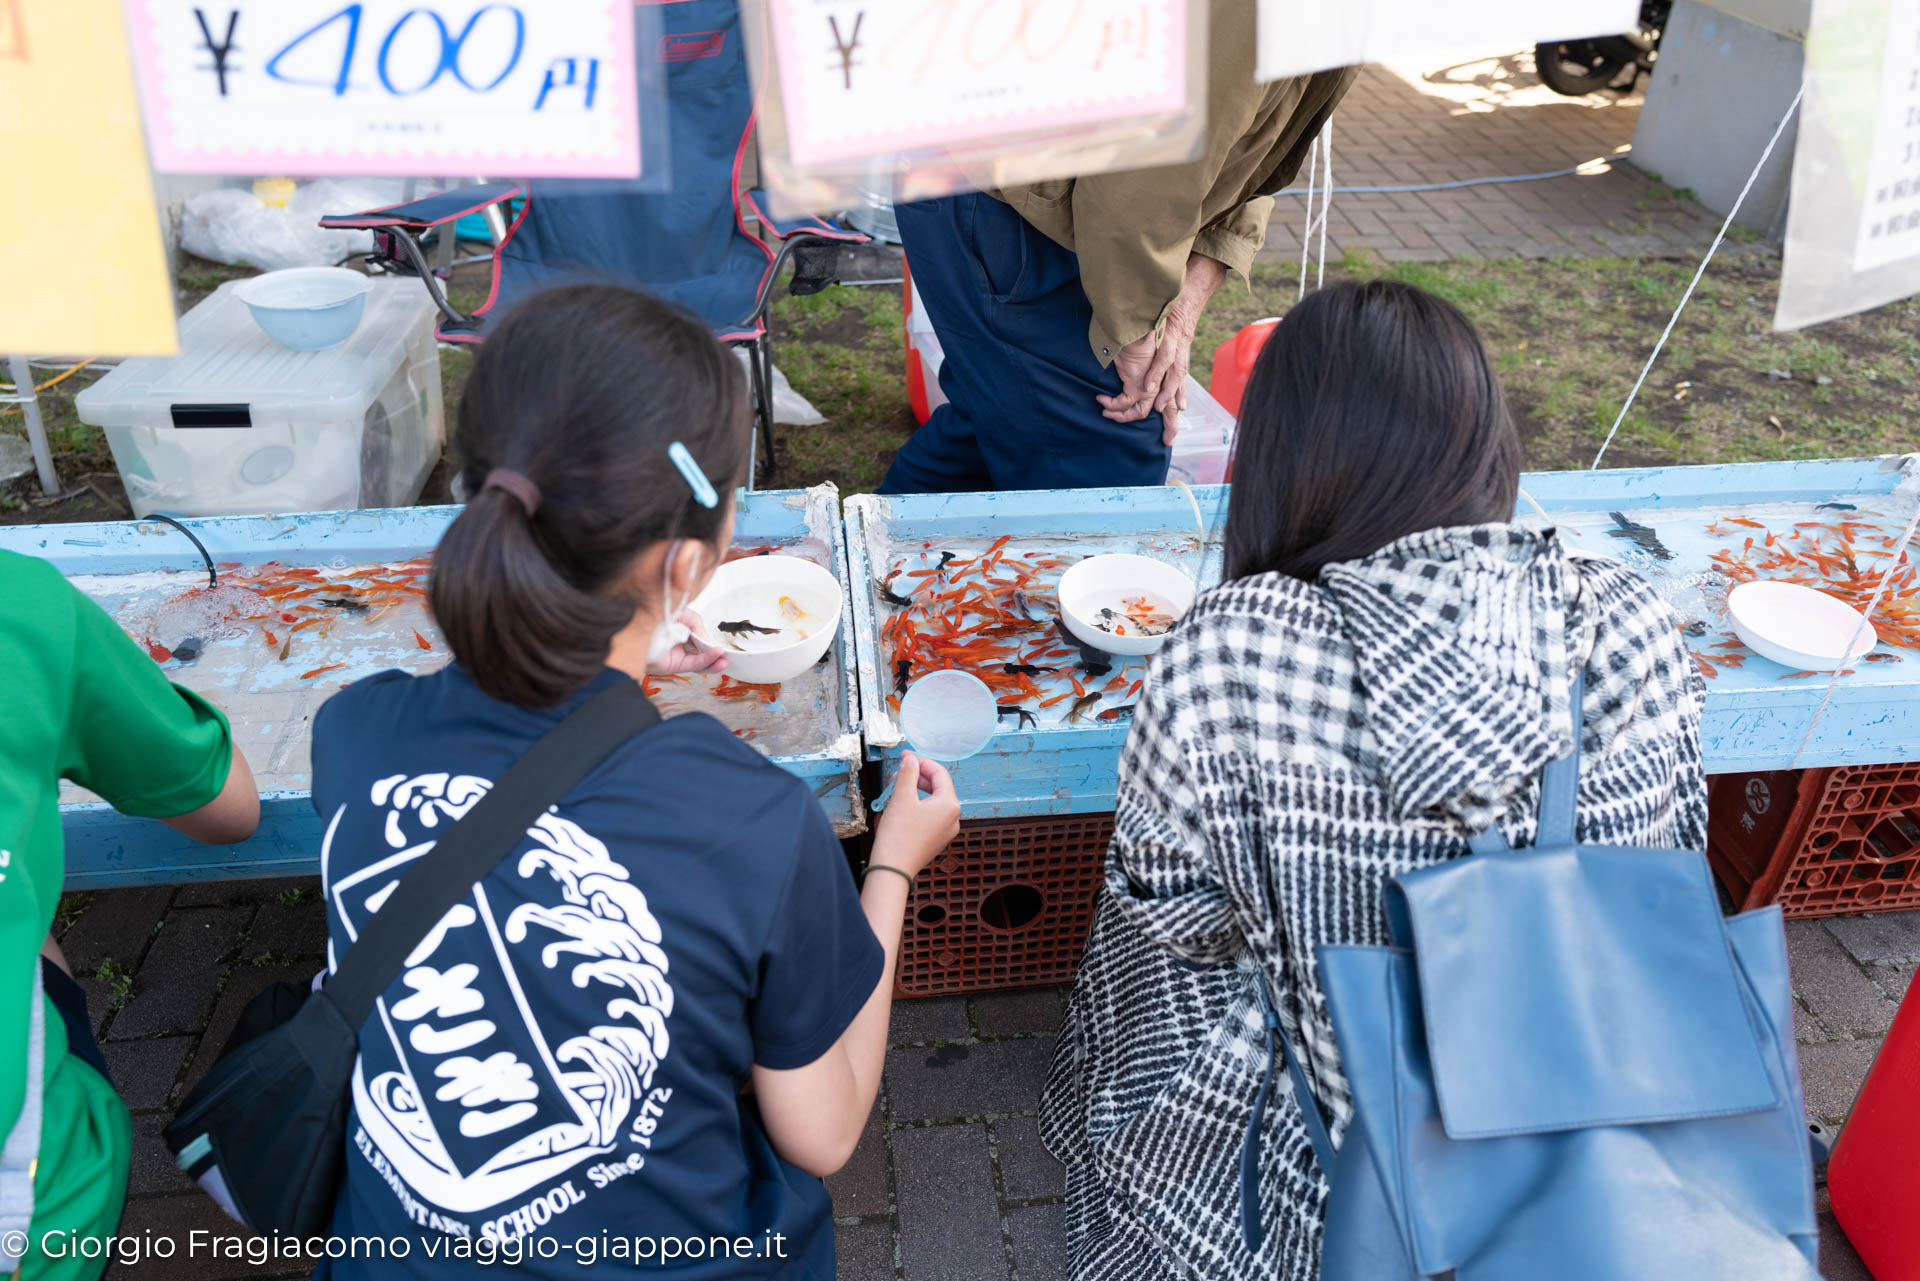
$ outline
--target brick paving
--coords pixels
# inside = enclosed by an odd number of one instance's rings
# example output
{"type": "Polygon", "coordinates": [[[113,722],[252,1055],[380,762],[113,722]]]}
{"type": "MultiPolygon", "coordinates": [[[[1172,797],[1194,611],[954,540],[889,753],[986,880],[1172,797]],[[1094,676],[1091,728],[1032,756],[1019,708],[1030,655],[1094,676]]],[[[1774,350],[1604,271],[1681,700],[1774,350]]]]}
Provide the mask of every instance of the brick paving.
{"type": "MultiPolygon", "coordinates": [[[[1334,187],[1417,185],[1555,171],[1619,153],[1631,143],[1642,96],[1602,93],[1574,99],[1557,96],[1538,82],[1530,53],[1492,57],[1439,70],[1390,65],[1368,65],[1333,117],[1334,187]]],[[[1600,174],[1432,192],[1334,195],[1327,230],[1327,256],[1363,249],[1390,261],[1436,261],[1459,258],[1637,255],[1670,256],[1698,253],[1710,241],[1719,219],[1692,200],[1682,200],[1628,162],[1614,161],[1600,174]]],[[[1279,197],[1263,257],[1298,259],[1305,200],[1296,194],[1279,197]]]]}
{"type": "MultiPolygon", "coordinates": [[[[1058,1281],[1065,1276],[1063,1171],[1038,1141],[1038,1100],[1062,1013],[1065,988],[1044,988],[897,1003],[880,1102],[852,1161],[828,1183],[836,1209],[841,1281],[1058,1281]]],[[[223,1228],[225,1220],[172,1167],[159,1128],[229,1035],[243,1005],[273,981],[309,978],[324,962],[324,916],[315,881],[309,879],[130,889],[71,897],[62,911],[61,942],[82,982],[117,1085],[135,1116],[135,1146],[126,1229],[183,1235],[194,1227],[223,1228]]],[[[1920,912],[1787,924],[1796,1024],[1808,1116],[1837,1134],[1920,960],[1920,912]]],[[[175,1259],[115,1269],[114,1277],[264,1280],[303,1273],[175,1259]]],[[[1822,1190],[1823,1270],[1829,1281],[1870,1281],[1826,1211],[1822,1190]]]]}

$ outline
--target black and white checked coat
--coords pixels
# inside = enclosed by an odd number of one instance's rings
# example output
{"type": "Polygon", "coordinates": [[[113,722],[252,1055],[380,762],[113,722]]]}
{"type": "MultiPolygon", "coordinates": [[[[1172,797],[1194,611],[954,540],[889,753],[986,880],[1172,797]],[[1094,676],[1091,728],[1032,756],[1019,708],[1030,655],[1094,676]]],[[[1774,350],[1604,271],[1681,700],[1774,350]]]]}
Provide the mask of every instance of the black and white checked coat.
{"type": "Polygon", "coordinates": [[[1251,966],[1263,968],[1339,1142],[1352,1110],[1312,959],[1317,944],[1386,942],[1381,892],[1387,877],[1466,853],[1466,837],[1496,821],[1516,846],[1532,841],[1540,768],[1568,749],[1569,685],[1577,665],[1587,671],[1578,834],[1586,841],[1703,848],[1706,797],[1697,731],[1705,691],[1669,610],[1643,578],[1618,562],[1570,557],[1556,534],[1500,525],[1414,534],[1363,560],[1329,567],[1315,583],[1266,574],[1206,592],[1156,659],[1121,762],[1115,833],[1103,892],[1042,1103],[1045,1143],[1068,1166],[1069,1275],[1082,1281],[1191,1276],[1312,1281],[1317,1275],[1323,1184],[1292,1096],[1281,1089],[1268,1109],[1260,1153],[1265,1249],[1252,1259],[1238,1230],[1237,1155],[1266,1060],[1251,966]]]}

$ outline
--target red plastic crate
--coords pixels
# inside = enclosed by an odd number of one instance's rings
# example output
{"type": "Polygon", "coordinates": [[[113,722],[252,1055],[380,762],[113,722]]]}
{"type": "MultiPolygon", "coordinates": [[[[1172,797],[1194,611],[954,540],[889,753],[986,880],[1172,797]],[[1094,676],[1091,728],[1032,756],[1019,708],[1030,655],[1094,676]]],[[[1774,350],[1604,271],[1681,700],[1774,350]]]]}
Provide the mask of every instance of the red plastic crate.
{"type": "Polygon", "coordinates": [[[1708,856],[1716,872],[1741,911],[1777,903],[1788,918],[1824,917],[1920,907],[1920,764],[1890,764],[1724,775],[1711,779],[1708,856]]]}
{"type": "Polygon", "coordinates": [[[1112,813],[963,822],[959,836],[921,874],[909,899],[895,989],[898,997],[918,997],[1062,983],[1072,979],[1085,942],[1113,828],[1112,813]]]}

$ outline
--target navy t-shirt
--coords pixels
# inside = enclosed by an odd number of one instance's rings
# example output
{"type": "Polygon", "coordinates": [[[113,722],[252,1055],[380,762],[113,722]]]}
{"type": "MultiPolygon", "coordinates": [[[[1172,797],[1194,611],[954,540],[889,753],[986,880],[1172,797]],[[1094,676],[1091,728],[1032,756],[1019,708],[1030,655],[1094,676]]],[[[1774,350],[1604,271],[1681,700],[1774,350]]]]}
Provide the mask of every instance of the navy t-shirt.
{"type": "MultiPolygon", "coordinates": [[[[338,1239],[410,1237],[407,1258],[337,1259],[319,1270],[333,1277],[445,1276],[482,1263],[517,1261],[538,1276],[577,1278],[583,1265],[657,1272],[693,1280],[773,1276],[832,1280],[834,1263],[830,1200],[821,1181],[777,1157],[742,1086],[753,1064],[784,1070],[811,1064],[838,1039],[880,982],[884,953],[864,918],[840,845],[810,789],[702,714],[678,716],[636,736],[580,783],[423,940],[362,1029],[347,1142],[347,1177],[331,1229],[338,1239]]],[[[358,682],[323,705],[312,726],[313,798],[325,831],[322,858],[333,967],[411,864],[544,732],[590,695],[628,677],[610,669],[559,708],[528,711],[488,697],[457,666],[424,677],[388,672],[358,682]]]]}

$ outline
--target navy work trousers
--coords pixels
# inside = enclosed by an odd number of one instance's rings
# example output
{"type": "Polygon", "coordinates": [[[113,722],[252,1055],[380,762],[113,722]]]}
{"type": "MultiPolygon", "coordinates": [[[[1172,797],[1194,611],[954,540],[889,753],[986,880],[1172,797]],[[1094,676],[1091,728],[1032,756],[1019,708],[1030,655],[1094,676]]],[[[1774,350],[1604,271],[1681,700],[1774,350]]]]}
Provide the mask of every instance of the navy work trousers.
{"type": "Polygon", "coordinates": [[[1080,282],[1077,257],[1034,228],[1003,202],[977,192],[937,200],[899,204],[895,210],[912,275],[945,355],[939,383],[948,399],[900,449],[879,491],[884,494],[1152,485],[1165,483],[1169,458],[1158,412],[1130,424],[1105,419],[1094,396],[1121,392],[1120,375],[1097,360],[1087,339],[1092,311],[1080,282]]]}

